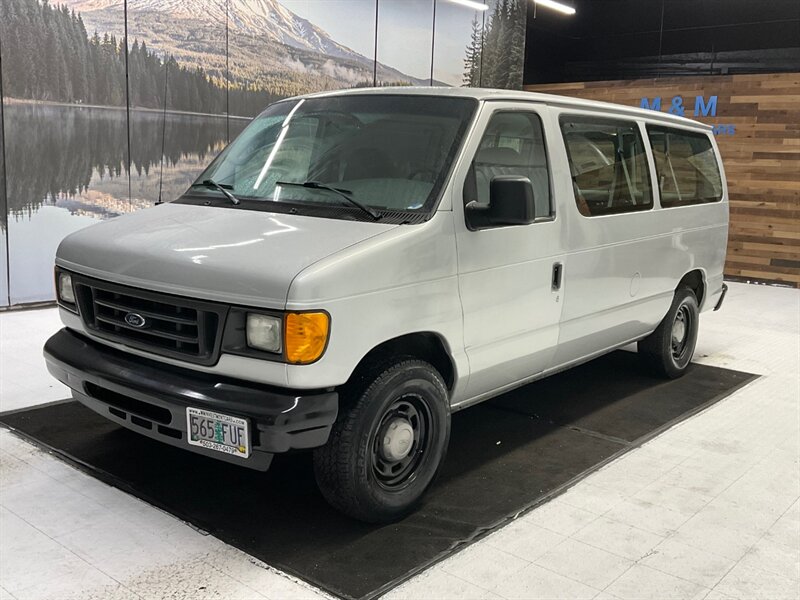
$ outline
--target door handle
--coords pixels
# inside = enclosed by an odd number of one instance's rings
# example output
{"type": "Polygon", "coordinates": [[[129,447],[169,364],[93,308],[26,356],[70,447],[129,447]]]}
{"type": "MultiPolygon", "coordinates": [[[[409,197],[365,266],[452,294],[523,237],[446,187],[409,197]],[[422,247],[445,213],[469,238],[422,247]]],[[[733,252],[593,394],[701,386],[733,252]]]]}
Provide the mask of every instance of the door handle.
{"type": "Polygon", "coordinates": [[[559,262],[553,264],[551,286],[552,290],[555,291],[560,290],[562,283],[563,265],[559,262]]]}

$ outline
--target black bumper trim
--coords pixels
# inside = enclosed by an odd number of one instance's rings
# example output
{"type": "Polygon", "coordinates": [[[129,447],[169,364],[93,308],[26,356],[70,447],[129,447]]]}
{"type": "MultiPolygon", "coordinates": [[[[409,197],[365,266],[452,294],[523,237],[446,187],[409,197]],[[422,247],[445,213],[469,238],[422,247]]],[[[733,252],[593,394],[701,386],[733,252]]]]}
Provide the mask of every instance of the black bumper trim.
{"type": "Polygon", "coordinates": [[[721,307],[722,305],[728,290],[728,286],[724,283],[722,285],[722,292],[714,308],[713,307],[713,311],[718,311],[721,307]]]}
{"type": "Polygon", "coordinates": [[[54,377],[72,389],[75,399],[112,421],[144,435],[181,448],[244,466],[264,470],[268,468],[273,454],[320,446],[326,443],[338,411],[338,393],[330,391],[292,391],[172,366],[128,354],[93,341],[68,329],[61,329],[45,343],[44,354],[48,369],[54,377]],[[251,457],[243,460],[186,443],[186,406],[202,408],[248,419],[251,424],[251,457]]]}

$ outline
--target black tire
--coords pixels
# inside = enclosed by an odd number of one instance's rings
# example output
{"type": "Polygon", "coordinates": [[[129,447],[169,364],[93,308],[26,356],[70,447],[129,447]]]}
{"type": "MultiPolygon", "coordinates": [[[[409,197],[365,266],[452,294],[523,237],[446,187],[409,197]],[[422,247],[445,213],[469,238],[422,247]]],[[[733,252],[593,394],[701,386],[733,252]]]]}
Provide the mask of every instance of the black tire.
{"type": "Polygon", "coordinates": [[[654,332],[644,339],[638,342],[638,351],[647,366],[656,374],[673,380],[683,375],[689,367],[696,345],[699,326],[699,308],[694,292],[686,287],[676,290],[672,304],[667,314],[654,332]]]}
{"type": "Polygon", "coordinates": [[[381,370],[377,376],[368,377],[361,387],[340,400],[340,412],[326,445],[314,450],[314,470],[319,489],[328,502],[342,512],[358,520],[373,523],[394,521],[413,511],[439,470],[445,456],[450,434],[450,410],[447,390],[440,374],[429,363],[408,358],[381,370]],[[408,455],[395,461],[404,451],[408,455]]]}

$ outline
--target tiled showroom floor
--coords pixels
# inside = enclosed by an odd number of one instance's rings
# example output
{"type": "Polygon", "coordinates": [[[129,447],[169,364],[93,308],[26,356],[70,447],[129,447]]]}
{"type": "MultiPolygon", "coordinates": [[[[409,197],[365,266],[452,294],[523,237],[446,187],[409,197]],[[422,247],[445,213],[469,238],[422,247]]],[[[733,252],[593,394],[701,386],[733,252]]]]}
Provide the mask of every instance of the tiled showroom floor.
{"type": "MultiPolygon", "coordinates": [[[[696,361],[765,375],[726,399],[603,468],[558,497],[389,593],[388,598],[709,598],[800,598],[800,291],[732,283],[723,311],[703,314],[696,361]]],[[[99,482],[34,447],[4,429],[0,434],[0,598],[309,598],[325,596],[135,498],[99,482]]],[[[40,353],[45,338],[59,327],[55,309],[0,313],[0,410],[9,410],[64,398],[68,393],[47,376],[40,353]]]]}

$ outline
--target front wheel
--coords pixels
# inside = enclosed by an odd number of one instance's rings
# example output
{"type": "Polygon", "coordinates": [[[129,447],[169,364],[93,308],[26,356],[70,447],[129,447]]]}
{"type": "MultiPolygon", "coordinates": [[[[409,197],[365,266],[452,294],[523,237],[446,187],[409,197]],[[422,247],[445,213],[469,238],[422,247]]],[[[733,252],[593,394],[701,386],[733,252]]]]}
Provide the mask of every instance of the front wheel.
{"type": "Polygon", "coordinates": [[[342,398],[342,407],[327,444],[314,452],[314,470],[319,489],[330,504],[351,517],[371,523],[393,521],[411,512],[433,480],[444,458],[449,439],[450,415],[447,390],[440,374],[426,362],[408,359],[387,368],[366,383],[354,398],[342,398]]]}
{"type": "Polygon", "coordinates": [[[694,353],[699,329],[699,309],[695,294],[691,289],[681,288],[676,291],[672,304],[667,314],[654,332],[644,339],[638,342],[638,351],[647,365],[659,375],[672,379],[682,376],[688,368],[694,353]]]}

